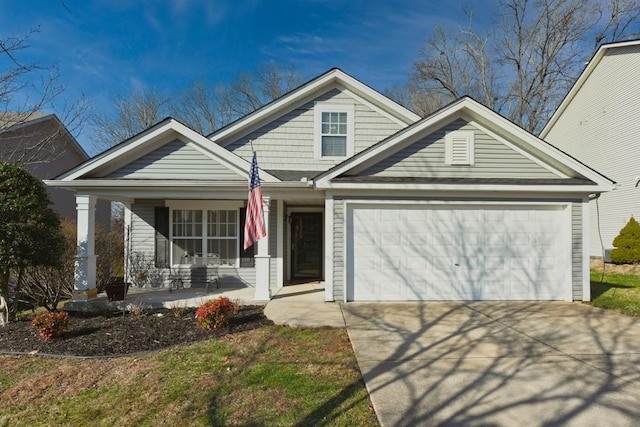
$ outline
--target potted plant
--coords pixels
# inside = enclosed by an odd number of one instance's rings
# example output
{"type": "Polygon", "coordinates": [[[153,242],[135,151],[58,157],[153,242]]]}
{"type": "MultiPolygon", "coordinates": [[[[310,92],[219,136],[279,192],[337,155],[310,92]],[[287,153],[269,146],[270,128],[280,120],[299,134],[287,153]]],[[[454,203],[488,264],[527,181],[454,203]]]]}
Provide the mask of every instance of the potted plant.
{"type": "Polygon", "coordinates": [[[105,285],[105,291],[107,295],[109,301],[120,301],[124,300],[126,294],[127,294],[130,283],[124,282],[123,278],[118,278],[111,281],[105,285]]]}

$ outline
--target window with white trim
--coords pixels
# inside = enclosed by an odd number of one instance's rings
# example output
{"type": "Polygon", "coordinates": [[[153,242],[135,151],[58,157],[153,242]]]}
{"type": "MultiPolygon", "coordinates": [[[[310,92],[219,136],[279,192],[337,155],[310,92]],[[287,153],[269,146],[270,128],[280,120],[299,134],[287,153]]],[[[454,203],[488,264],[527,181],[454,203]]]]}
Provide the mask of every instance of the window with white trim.
{"type": "Polygon", "coordinates": [[[314,154],[316,159],[343,159],[353,155],[354,151],[354,106],[347,104],[337,104],[317,103],[315,107],[315,128],[314,135],[315,143],[314,154]]]}
{"type": "Polygon", "coordinates": [[[238,257],[238,210],[183,209],[173,209],[172,220],[172,264],[197,264],[213,254],[219,255],[221,264],[235,265],[238,257]]]}
{"type": "Polygon", "coordinates": [[[445,135],[445,163],[449,165],[474,165],[474,132],[470,131],[456,130],[458,131],[447,132],[445,135]]]}

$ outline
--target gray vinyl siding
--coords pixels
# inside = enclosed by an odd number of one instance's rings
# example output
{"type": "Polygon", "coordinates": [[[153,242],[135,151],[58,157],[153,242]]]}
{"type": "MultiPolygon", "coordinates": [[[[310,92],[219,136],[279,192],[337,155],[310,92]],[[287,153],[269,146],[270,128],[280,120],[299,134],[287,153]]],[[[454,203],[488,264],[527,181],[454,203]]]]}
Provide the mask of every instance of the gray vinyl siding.
{"type": "Polygon", "coordinates": [[[249,161],[252,154],[250,140],[258,154],[259,166],[264,169],[323,171],[344,160],[323,160],[314,158],[314,108],[315,102],[343,103],[347,105],[354,105],[355,109],[354,132],[354,151],[357,153],[400,130],[403,126],[390,119],[356,100],[344,92],[334,89],[317,98],[312,102],[307,103],[282,116],[225,147],[231,151],[249,161]]]}
{"type": "Polygon", "coordinates": [[[272,289],[277,286],[277,257],[278,251],[277,242],[278,206],[277,200],[271,200],[270,202],[268,228],[269,253],[270,257],[270,277],[269,284],[272,289]]]}
{"type": "Polygon", "coordinates": [[[573,300],[578,301],[582,300],[583,296],[582,282],[583,272],[583,252],[582,223],[582,202],[573,202],[571,214],[572,221],[572,288],[573,300]]]}
{"type": "Polygon", "coordinates": [[[148,261],[154,264],[155,254],[155,213],[154,208],[158,206],[164,206],[164,200],[137,200],[131,207],[131,219],[130,230],[125,230],[125,238],[129,232],[128,239],[132,247],[131,256],[135,256],[139,254],[144,257],[145,262],[148,261]]]}
{"type": "Polygon", "coordinates": [[[389,156],[379,163],[358,174],[360,176],[399,177],[432,177],[467,178],[558,178],[558,176],[526,156],[499,141],[468,123],[462,120],[457,120],[443,128],[423,138],[409,146],[389,156]],[[474,132],[474,165],[445,165],[445,133],[456,130],[470,130],[474,132]]]}
{"type": "Polygon", "coordinates": [[[189,179],[235,181],[246,181],[246,177],[240,176],[199,151],[189,144],[179,140],[175,140],[132,162],[107,176],[109,178],[150,179],[189,179]]]}
{"type": "Polygon", "coordinates": [[[636,187],[636,178],[640,173],[640,149],[638,145],[640,138],[640,124],[637,117],[640,106],[640,45],[611,49],[605,54],[570,103],[545,136],[545,140],[618,183],[615,190],[601,195],[600,200],[590,202],[589,256],[602,256],[603,250],[600,241],[600,231],[604,249],[611,249],[613,240],[632,215],[636,218],[640,218],[640,189],[636,187]]]}
{"type": "Polygon", "coordinates": [[[343,200],[336,199],[334,204],[333,219],[333,264],[333,295],[335,301],[344,301],[345,297],[345,285],[344,281],[345,267],[345,248],[344,209],[345,201],[343,200]]]}

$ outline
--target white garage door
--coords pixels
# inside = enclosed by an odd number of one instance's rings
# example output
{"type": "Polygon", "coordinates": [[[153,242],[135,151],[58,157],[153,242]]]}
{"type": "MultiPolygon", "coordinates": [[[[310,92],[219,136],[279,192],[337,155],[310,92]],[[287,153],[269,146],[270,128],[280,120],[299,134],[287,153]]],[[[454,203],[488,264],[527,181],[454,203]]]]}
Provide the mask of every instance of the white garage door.
{"type": "Polygon", "coordinates": [[[347,299],[355,301],[413,300],[571,300],[571,254],[569,209],[563,206],[481,206],[459,205],[389,207],[382,205],[352,205],[347,210],[347,299]]]}

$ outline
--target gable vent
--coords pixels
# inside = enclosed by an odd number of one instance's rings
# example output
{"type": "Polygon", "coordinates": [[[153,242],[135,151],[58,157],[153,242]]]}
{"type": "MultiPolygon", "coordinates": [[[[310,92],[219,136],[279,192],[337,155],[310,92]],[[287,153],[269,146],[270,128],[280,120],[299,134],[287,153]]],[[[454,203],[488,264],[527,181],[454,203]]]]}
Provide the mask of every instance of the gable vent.
{"type": "Polygon", "coordinates": [[[474,165],[474,131],[454,131],[446,133],[445,138],[445,163],[451,165],[474,165]]]}

